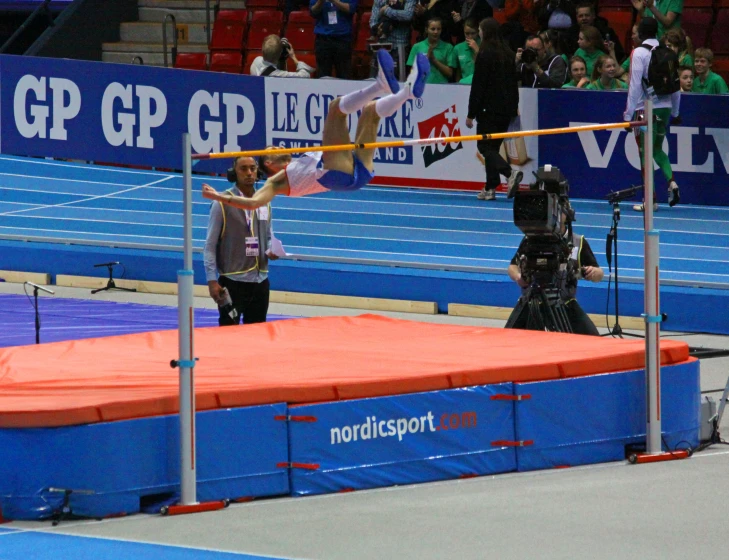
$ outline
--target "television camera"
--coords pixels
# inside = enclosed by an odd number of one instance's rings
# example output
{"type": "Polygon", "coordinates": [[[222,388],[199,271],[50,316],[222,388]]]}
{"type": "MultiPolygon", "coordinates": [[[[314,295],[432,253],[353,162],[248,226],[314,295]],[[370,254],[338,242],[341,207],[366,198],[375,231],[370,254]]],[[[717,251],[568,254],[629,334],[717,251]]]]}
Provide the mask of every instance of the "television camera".
{"type": "MultiPolygon", "coordinates": [[[[519,266],[522,278],[527,285],[517,307],[526,306],[530,312],[526,329],[571,332],[562,295],[575,288],[581,272],[571,257],[573,250],[572,222],[576,219],[569,201],[569,183],[557,166],[545,165],[535,173],[535,180],[528,191],[520,191],[515,194],[513,214],[515,225],[526,235],[519,248],[519,266]]],[[[506,328],[514,327],[510,318],[506,328]]],[[[518,315],[516,308],[513,318],[518,315]]]]}

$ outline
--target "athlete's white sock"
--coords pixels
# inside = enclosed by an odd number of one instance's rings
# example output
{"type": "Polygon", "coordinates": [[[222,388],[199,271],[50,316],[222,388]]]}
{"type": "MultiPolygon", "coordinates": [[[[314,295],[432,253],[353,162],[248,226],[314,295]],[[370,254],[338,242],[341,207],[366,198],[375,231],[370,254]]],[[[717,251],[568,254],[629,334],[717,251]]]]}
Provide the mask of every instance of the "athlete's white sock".
{"type": "Polygon", "coordinates": [[[410,98],[410,87],[404,87],[397,93],[388,95],[377,100],[375,106],[376,113],[381,117],[388,117],[392,115],[410,98]]]}
{"type": "Polygon", "coordinates": [[[339,105],[339,109],[345,114],[351,114],[361,109],[370,101],[374,99],[383,93],[382,87],[377,81],[373,81],[368,87],[346,94],[340,98],[339,105]]]}

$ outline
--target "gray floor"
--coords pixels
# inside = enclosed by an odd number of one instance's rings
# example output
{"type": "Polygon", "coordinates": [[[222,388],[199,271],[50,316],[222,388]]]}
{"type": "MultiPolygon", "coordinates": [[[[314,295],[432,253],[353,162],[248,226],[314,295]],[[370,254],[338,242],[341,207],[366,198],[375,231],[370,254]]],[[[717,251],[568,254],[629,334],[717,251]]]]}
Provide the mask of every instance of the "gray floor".
{"type": "MultiPolygon", "coordinates": [[[[569,469],[512,474],[316,497],[275,499],[234,505],[223,511],[170,518],[142,515],[99,522],[67,522],[53,530],[48,523],[11,523],[11,527],[293,558],[340,559],[416,558],[421,559],[544,558],[692,558],[725,553],[729,531],[729,476],[729,446],[715,446],[686,460],[648,465],[614,463],[569,469]]],[[[729,358],[702,360],[702,390],[718,401],[729,374],[729,358]]],[[[359,314],[359,310],[283,305],[273,305],[271,313],[303,316],[359,314]]],[[[503,321],[405,314],[386,314],[407,319],[502,327],[503,321]]],[[[95,298],[175,305],[176,297],[141,294],[101,293],[95,298]]],[[[674,335],[694,346],[729,349],[729,337],[698,335],[674,335]]],[[[88,290],[59,288],[55,297],[88,297],[88,290]]],[[[22,293],[22,285],[0,283],[0,293],[22,293]]],[[[729,434],[729,413],[722,422],[723,431],[729,434]]],[[[211,300],[199,299],[195,305],[212,306],[211,300]]]]}

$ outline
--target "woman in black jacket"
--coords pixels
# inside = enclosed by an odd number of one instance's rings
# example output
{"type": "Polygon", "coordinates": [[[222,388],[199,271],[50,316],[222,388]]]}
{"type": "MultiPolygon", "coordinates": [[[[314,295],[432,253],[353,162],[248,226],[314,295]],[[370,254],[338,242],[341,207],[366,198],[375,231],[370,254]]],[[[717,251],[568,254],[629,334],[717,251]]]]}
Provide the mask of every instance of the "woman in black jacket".
{"type": "MultiPolygon", "coordinates": [[[[486,134],[506,132],[511,121],[518,113],[519,95],[515,62],[515,55],[504,42],[501,36],[499,23],[491,17],[481,21],[479,27],[481,43],[475,63],[475,69],[471,87],[466,125],[471,128],[476,119],[478,134],[486,134]]],[[[512,170],[511,166],[502,158],[499,152],[502,140],[480,140],[477,147],[483,156],[486,170],[486,184],[477,197],[482,200],[495,200],[495,189],[500,185],[500,174],[508,178],[508,196],[512,197],[518,188],[523,174],[518,170],[512,170]]]]}

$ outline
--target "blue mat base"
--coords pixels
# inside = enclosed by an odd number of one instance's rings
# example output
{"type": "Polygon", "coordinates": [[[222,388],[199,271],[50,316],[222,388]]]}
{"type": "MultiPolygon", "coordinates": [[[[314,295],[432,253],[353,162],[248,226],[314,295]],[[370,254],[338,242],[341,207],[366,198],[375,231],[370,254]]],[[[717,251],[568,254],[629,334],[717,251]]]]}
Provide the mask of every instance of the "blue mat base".
{"type": "MultiPolygon", "coordinates": [[[[437,302],[439,313],[447,313],[449,303],[513,307],[519,297],[519,290],[506,274],[485,274],[391,267],[355,265],[305,261],[281,260],[271,264],[271,285],[274,290],[284,291],[437,302]]],[[[181,259],[180,252],[122,249],[27,242],[0,241],[0,249],[4,257],[3,267],[14,270],[60,274],[104,277],[104,272],[92,267],[99,262],[119,259],[126,268],[126,277],[138,280],[175,282],[181,259]]],[[[729,314],[716,313],[716,309],[729,309],[729,290],[664,286],[661,290],[661,311],[668,314],[668,321],[662,325],[665,330],[729,334],[729,314]]],[[[610,304],[608,321],[597,325],[611,328],[614,324],[614,289],[608,294],[607,283],[589,284],[582,282],[579,291],[579,302],[588,313],[605,314],[609,295],[610,304]]],[[[622,282],[620,286],[620,316],[640,316],[644,306],[642,285],[622,282]]],[[[201,254],[194,254],[195,284],[206,284],[201,254]]]]}
{"type": "MultiPolygon", "coordinates": [[[[70,504],[74,515],[96,518],[140,512],[145,502],[161,501],[179,495],[179,417],[175,415],[51,429],[0,429],[0,447],[3,451],[3,459],[0,463],[0,507],[4,517],[17,520],[39,520],[48,518],[62,506],[63,494],[48,489],[71,489],[70,504]]],[[[288,472],[276,465],[288,459],[288,442],[285,423],[274,418],[287,413],[285,403],[253,407],[201,412],[197,414],[197,497],[200,502],[228,499],[282,495],[289,493],[288,472]]]]}
{"type": "Polygon", "coordinates": [[[291,489],[294,496],[334,492],[349,489],[365,489],[508,472],[516,469],[516,455],[513,448],[493,445],[493,441],[514,440],[514,410],[511,402],[491,399],[493,395],[512,395],[513,383],[494,385],[300,406],[292,410],[295,417],[305,417],[310,421],[289,421],[291,463],[291,489]]]}
{"type": "MultiPolygon", "coordinates": [[[[643,370],[533,383],[493,385],[290,407],[278,404],[197,413],[197,454],[198,500],[203,501],[281,495],[306,495],[416,483],[464,477],[623,460],[626,446],[645,442],[645,398],[643,370]],[[530,396],[514,401],[513,395],[530,396]]],[[[0,508],[5,518],[19,520],[47,519],[60,509],[63,495],[50,488],[72,489],[70,505],[76,516],[97,517],[159,510],[158,504],[176,498],[179,484],[179,417],[161,417],[52,429],[0,429],[0,508]]],[[[699,444],[699,364],[698,360],[662,368],[661,409],[664,439],[667,450],[694,448],[699,444]]]]}
{"type": "MultiPolygon", "coordinates": [[[[514,384],[515,394],[529,397],[516,403],[516,434],[518,440],[532,440],[533,444],[517,450],[518,467],[521,471],[624,460],[626,445],[646,443],[646,395],[644,370],[541,382],[514,384]]],[[[701,394],[700,389],[699,360],[661,368],[661,426],[665,450],[694,448],[699,444],[701,394]]]]}

